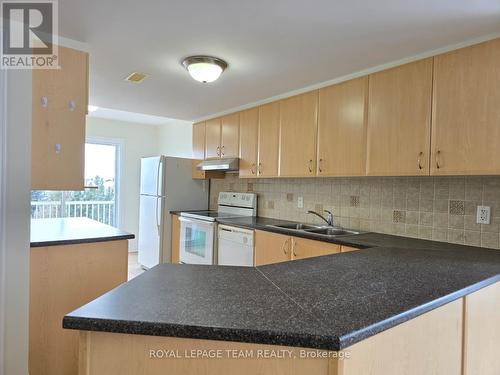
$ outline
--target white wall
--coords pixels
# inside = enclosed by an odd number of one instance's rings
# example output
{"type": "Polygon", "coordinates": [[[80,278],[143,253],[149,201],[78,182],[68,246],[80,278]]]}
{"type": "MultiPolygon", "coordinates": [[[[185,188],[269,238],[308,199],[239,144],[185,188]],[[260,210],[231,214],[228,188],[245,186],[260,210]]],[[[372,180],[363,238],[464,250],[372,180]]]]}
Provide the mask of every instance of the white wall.
{"type": "Polygon", "coordinates": [[[159,133],[158,138],[159,142],[158,147],[158,152],[163,155],[188,158],[192,158],[192,122],[180,120],[174,120],[164,125],[158,126],[159,133]]]}
{"type": "Polygon", "coordinates": [[[0,247],[0,287],[1,291],[0,310],[0,333],[1,337],[0,373],[10,375],[24,375],[28,374],[29,259],[30,225],[31,145],[31,71],[1,71],[0,74],[5,74],[1,92],[2,109],[0,119],[2,123],[0,155],[0,194],[0,222],[1,226],[0,247]]]}

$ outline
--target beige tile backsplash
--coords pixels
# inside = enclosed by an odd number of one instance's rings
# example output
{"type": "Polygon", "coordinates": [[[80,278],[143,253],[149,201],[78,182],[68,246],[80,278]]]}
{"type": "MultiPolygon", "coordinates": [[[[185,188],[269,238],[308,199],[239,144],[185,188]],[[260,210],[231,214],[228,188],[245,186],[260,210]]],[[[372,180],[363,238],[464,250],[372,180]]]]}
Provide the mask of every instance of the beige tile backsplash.
{"type": "Polygon", "coordinates": [[[211,180],[211,208],[216,208],[218,193],[222,191],[256,192],[259,197],[258,216],[298,221],[319,223],[321,221],[312,215],[305,214],[307,210],[321,211],[327,209],[333,211],[336,225],[362,230],[493,248],[500,249],[500,176],[488,177],[378,177],[287,179],[240,179],[235,175],[228,174],[224,180],[211,180]],[[476,209],[478,205],[486,205],[491,207],[491,224],[487,225],[476,224],[476,209]],[[304,199],[304,209],[297,208],[297,199],[301,195],[304,199]]]}

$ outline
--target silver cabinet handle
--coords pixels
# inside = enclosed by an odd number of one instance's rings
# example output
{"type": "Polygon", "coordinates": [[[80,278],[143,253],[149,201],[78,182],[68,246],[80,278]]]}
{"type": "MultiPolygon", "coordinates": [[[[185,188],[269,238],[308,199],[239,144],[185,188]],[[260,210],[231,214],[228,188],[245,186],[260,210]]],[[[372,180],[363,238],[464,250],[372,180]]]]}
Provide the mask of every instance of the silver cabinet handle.
{"type": "Polygon", "coordinates": [[[262,163],[258,163],[258,169],[257,169],[259,176],[262,172],[262,163]]]}
{"type": "Polygon", "coordinates": [[[308,163],[308,168],[310,173],[314,172],[313,171],[312,166],[313,168],[313,161],[311,158],[308,163]]]}
{"type": "Polygon", "coordinates": [[[320,157],[318,164],[318,169],[321,174],[323,171],[322,167],[323,161],[322,157],[321,159],[320,157]]]}
{"type": "Polygon", "coordinates": [[[254,176],[256,173],[255,166],[256,168],[256,166],[254,162],[251,166],[251,172],[254,176]]]}
{"type": "Polygon", "coordinates": [[[69,100],[68,103],[68,108],[70,111],[74,111],[76,108],[76,102],[73,100],[69,100]]]}
{"type": "Polygon", "coordinates": [[[48,106],[48,97],[46,96],[42,96],[40,99],[40,104],[42,108],[47,108],[48,106]]]}
{"type": "Polygon", "coordinates": [[[225,146],[223,145],[221,148],[221,156],[224,156],[225,154],[223,150],[224,150],[225,146]]]}
{"type": "Polygon", "coordinates": [[[422,162],[423,152],[420,152],[418,156],[418,167],[421,171],[423,168],[422,162]]]}
{"type": "Polygon", "coordinates": [[[439,149],[436,153],[436,168],[439,169],[441,168],[440,159],[441,152],[439,149]]]}
{"type": "Polygon", "coordinates": [[[297,255],[296,253],[295,242],[294,238],[291,239],[292,253],[295,258],[297,255]]]}
{"type": "Polygon", "coordinates": [[[220,146],[217,146],[217,156],[220,156],[221,154],[220,150],[220,146]]]}

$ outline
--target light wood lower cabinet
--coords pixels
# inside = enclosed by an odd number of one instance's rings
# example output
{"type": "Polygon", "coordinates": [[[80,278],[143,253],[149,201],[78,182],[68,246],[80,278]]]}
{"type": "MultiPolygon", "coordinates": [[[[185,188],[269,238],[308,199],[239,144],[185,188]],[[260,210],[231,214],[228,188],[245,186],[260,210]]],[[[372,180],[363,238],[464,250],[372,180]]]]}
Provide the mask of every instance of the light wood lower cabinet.
{"type": "Polygon", "coordinates": [[[179,216],[177,215],[171,215],[172,219],[171,240],[171,262],[175,264],[180,262],[180,223],[179,216]]]}
{"type": "Polygon", "coordinates": [[[292,236],[257,230],[255,232],[255,265],[257,266],[307,258],[338,253],[340,252],[340,245],[314,240],[306,239],[299,237],[292,236]]]}
{"type": "Polygon", "coordinates": [[[128,240],[67,245],[31,248],[30,253],[29,357],[29,375],[62,375],[78,373],[78,331],[62,329],[62,320],[65,315],[127,281],[128,259],[128,240]]]}
{"type": "Polygon", "coordinates": [[[84,190],[85,124],[88,105],[88,53],[59,46],[59,63],[61,69],[46,70],[42,69],[34,69],[32,74],[32,190],[84,190]]]}
{"type": "Polygon", "coordinates": [[[463,375],[496,375],[500,374],[500,358],[499,354],[500,342],[500,282],[482,289],[465,297],[464,352],[464,370],[463,375]]]}
{"type": "Polygon", "coordinates": [[[254,264],[257,266],[282,262],[291,260],[291,250],[290,246],[291,236],[274,233],[264,231],[256,230],[255,233],[254,258],[255,258],[254,264]]]}
{"type": "Polygon", "coordinates": [[[121,375],[125,374],[144,375],[181,374],[186,375],[197,374],[214,375],[236,373],[246,375],[260,374],[265,375],[285,374],[304,375],[431,375],[498,375],[500,371],[498,356],[500,322],[498,312],[500,282],[466,297],[456,300],[366,339],[351,346],[340,352],[317,351],[312,349],[221,341],[204,340],[82,331],[80,335],[80,375],[121,375]],[[255,357],[234,359],[227,355],[217,359],[201,358],[150,358],[150,350],[166,349],[173,352],[184,353],[191,350],[206,352],[219,350],[224,353],[233,350],[251,353],[285,350],[292,354],[283,358],[264,359],[255,357]],[[304,358],[301,353],[316,353],[314,357],[304,358]]]}
{"type": "Polygon", "coordinates": [[[314,240],[306,239],[298,237],[291,237],[292,260],[298,259],[302,259],[319,256],[339,253],[341,248],[340,245],[325,242],[314,240]]]}
{"type": "Polygon", "coordinates": [[[343,245],[341,247],[341,252],[343,253],[347,252],[356,251],[360,249],[358,248],[352,247],[343,245]]]}

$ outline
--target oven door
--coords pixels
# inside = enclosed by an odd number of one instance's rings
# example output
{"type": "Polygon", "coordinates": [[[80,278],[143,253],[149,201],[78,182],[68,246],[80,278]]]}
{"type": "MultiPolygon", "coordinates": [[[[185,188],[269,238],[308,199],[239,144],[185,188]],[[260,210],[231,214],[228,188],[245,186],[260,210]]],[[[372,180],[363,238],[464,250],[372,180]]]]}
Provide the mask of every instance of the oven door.
{"type": "Polygon", "coordinates": [[[214,264],[214,250],[215,246],[214,242],[215,222],[209,222],[180,216],[179,221],[180,219],[180,262],[188,264],[214,264]]]}

